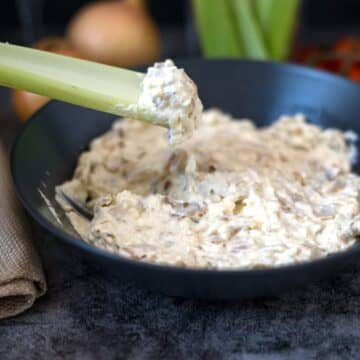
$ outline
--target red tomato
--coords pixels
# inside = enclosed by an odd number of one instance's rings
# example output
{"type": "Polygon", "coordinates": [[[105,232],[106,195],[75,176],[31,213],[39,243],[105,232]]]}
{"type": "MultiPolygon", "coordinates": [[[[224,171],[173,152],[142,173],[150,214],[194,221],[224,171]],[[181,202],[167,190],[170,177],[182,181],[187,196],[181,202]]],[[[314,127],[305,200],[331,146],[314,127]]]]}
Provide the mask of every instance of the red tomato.
{"type": "Polygon", "coordinates": [[[342,64],[340,60],[338,59],[324,59],[315,64],[316,68],[328,71],[334,73],[339,73],[341,72],[342,64]]]}
{"type": "Polygon", "coordinates": [[[352,80],[360,83],[360,61],[356,61],[352,66],[349,72],[348,77],[352,80]]]}
{"type": "Polygon", "coordinates": [[[320,47],[314,45],[307,47],[303,48],[297,47],[299,48],[295,49],[293,57],[294,57],[295,61],[302,63],[307,63],[311,62],[312,59],[318,56],[320,56],[321,52],[321,51],[320,47]]]}
{"type": "Polygon", "coordinates": [[[341,39],[333,46],[332,51],[339,54],[351,54],[353,51],[355,47],[355,39],[350,37],[346,37],[346,38],[341,39]]]}

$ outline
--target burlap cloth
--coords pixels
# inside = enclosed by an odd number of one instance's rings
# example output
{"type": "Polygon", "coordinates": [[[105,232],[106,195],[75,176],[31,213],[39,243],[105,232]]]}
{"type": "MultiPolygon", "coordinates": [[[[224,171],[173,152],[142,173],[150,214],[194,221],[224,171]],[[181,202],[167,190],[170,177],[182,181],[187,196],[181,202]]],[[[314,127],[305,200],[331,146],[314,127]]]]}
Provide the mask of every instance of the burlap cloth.
{"type": "Polygon", "coordinates": [[[3,147],[0,144],[0,319],[18,314],[31,307],[37,298],[46,292],[46,284],[39,258],[33,246],[31,239],[31,231],[28,225],[22,208],[18,201],[14,192],[10,177],[8,161],[3,147]]]}

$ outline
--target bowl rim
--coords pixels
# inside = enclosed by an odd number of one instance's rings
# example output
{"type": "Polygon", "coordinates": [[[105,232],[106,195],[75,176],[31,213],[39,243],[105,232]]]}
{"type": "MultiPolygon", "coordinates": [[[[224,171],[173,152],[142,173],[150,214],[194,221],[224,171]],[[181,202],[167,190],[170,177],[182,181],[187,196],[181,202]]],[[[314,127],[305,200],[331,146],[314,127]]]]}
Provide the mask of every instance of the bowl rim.
{"type": "MultiPolygon", "coordinates": [[[[121,262],[129,266],[157,272],[163,272],[179,274],[185,276],[211,276],[215,277],[222,276],[270,276],[279,274],[285,272],[298,272],[311,267],[317,267],[334,262],[339,262],[348,258],[353,255],[360,255],[360,242],[354,244],[345,250],[339,251],[317,259],[265,268],[256,268],[252,269],[244,268],[228,268],[223,269],[207,268],[195,268],[175,266],[164,264],[160,264],[136,260],[114,253],[109,252],[90,244],[78,237],[69,234],[59,227],[54,225],[44,217],[35,209],[22,191],[17,177],[15,168],[18,145],[21,142],[22,138],[41,114],[46,112],[49,107],[56,103],[61,105],[61,101],[51,100],[33,114],[24,125],[12,144],[10,154],[10,171],[16,194],[27,211],[38,224],[56,238],[75,248],[96,257],[101,257],[112,262],[121,262]]],[[[175,58],[175,63],[179,62],[181,66],[197,62],[201,62],[214,63],[219,62],[236,63],[240,65],[268,66],[275,67],[277,71],[287,71],[295,72],[304,76],[331,81],[342,82],[345,86],[349,86],[356,89],[359,93],[360,100],[360,85],[352,81],[337,75],[332,74],[322,70],[317,70],[301,65],[260,60],[250,60],[219,58],[215,59],[205,59],[198,57],[190,58],[175,58]]],[[[119,117],[114,116],[114,120],[119,117]]]]}

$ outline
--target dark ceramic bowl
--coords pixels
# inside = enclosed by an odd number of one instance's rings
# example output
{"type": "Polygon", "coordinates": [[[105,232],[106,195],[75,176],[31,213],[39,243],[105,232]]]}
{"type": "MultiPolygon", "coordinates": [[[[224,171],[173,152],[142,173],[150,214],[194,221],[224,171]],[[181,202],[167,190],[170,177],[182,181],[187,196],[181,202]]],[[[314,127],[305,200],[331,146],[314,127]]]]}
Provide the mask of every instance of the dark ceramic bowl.
{"type": "MultiPolygon", "coordinates": [[[[155,265],[131,260],[105,252],[86,243],[79,238],[54,200],[54,187],[71,177],[79,154],[86,148],[92,138],[106,131],[114,120],[114,116],[54,101],[47,105],[30,119],[14,145],[11,162],[12,174],[19,197],[30,214],[45,228],[61,241],[79,249],[95,262],[100,263],[113,273],[126,280],[130,280],[140,285],[169,295],[210,299],[237,299],[276,294],[283,290],[309,283],[317,279],[333,275],[359,255],[360,246],[356,245],[343,252],[312,262],[264,270],[235,270],[231,271],[197,270],[155,265]],[[62,225],[53,216],[38,189],[49,199],[61,219],[62,225]]],[[[282,114],[305,113],[310,121],[325,127],[334,127],[353,130],[360,134],[360,86],[335,76],[301,67],[261,62],[222,60],[207,61],[200,60],[178,61],[199,86],[200,95],[206,107],[215,106],[238,117],[250,118],[260,125],[268,124],[282,114]]]]}

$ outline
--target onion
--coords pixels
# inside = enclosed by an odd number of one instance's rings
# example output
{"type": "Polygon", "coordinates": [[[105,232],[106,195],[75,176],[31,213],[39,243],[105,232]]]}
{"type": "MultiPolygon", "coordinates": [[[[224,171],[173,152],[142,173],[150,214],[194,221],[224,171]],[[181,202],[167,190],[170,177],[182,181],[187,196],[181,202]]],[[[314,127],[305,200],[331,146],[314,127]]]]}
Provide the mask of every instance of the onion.
{"type": "Polygon", "coordinates": [[[55,37],[46,37],[38,41],[34,46],[35,48],[46,51],[52,52],[58,54],[79,58],[84,58],[84,57],[81,52],[70,45],[69,41],[63,38],[53,36],[55,37]]]}
{"type": "Polygon", "coordinates": [[[115,1],[102,1],[89,4],[80,10],[69,24],[67,32],[69,40],[73,46],[81,51],[87,58],[99,62],[124,67],[133,67],[154,62],[160,56],[160,40],[157,28],[150,17],[145,12],[127,2],[115,1]]]}
{"type": "Polygon", "coordinates": [[[121,0],[124,1],[128,4],[129,4],[137,9],[142,11],[146,11],[146,7],[145,0],[121,0]]]}
{"type": "MultiPolygon", "coordinates": [[[[47,103],[50,99],[47,97],[32,93],[22,90],[13,90],[11,99],[14,111],[20,120],[24,122],[34,113],[40,108],[47,103]]],[[[58,37],[48,37],[44,38],[34,45],[35,48],[63,55],[81,58],[83,58],[82,54],[79,51],[72,48],[67,41],[62,38],[58,37]]]]}
{"type": "Polygon", "coordinates": [[[34,113],[49,101],[49,98],[39,95],[22,90],[14,90],[12,93],[12,105],[15,112],[17,116],[20,120],[24,122],[34,113]]]}

